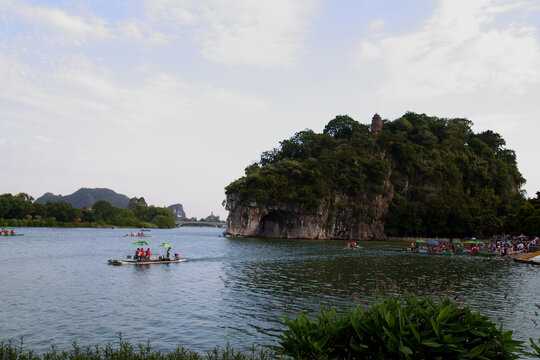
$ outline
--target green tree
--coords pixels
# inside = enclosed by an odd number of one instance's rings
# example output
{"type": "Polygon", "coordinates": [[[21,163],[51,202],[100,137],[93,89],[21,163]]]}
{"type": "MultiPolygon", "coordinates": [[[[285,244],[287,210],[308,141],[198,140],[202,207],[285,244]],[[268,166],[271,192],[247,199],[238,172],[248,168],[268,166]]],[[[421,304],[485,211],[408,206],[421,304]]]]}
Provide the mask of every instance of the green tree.
{"type": "Polygon", "coordinates": [[[323,131],[324,134],[328,134],[337,139],[346,139],[351,138],[354,132],[360,128],[360,124],[349,116],[347,115],[338,115],[326,125],[323,131]]]}
{"type": "Polygon", "coordinates": [[[145,197],[136,198],[138,197],[135,197],[131,198],[129,203],[128,208],[132,210],[138,207],[146,207],[148,206],[144,198],[145,197]]]}
{"type": "Polygon", "coordinates": [[[153,218],[151,222],[155,224],[160,228],[172,228],[176,227],[175,220],[171,217],[170,217],[164,215],[158,215],[153,218]]]}
{"type": "Polygon", "coordinates": [[[45,213],[47,218],[54,218],[58,221],[63,222],[73,222],[82,216],[82,210],[73,208],[72,205],[63,200],[55,202],[48,201],[45,205],[45,213]]]}
{"type": "Polygon", "coordinates": [[[98,201],[97,201],[93,204],[92,209],[96,221],[101,221],[99,220],[106,222],[111,218],[117,213],[118,213],[118,209],[113,206],[108,202],[104,200],[100,200],[98,201]]]}

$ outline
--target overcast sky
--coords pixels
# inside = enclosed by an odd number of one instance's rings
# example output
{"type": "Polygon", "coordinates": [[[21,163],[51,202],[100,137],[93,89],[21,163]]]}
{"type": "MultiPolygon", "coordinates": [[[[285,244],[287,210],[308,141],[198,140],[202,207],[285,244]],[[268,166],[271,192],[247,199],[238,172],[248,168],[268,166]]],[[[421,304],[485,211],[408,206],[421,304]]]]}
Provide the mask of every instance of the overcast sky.
{"type": "Polygon", "coordinates": [[[327,122],[339,114],[347,114],[362,123],[369,123],[375,111],[391,121],[410,111],[441,117],[466,117],[474,123],[474,132],[491,129],[503,135],[508,147],[516,151],[520,171],[528,181],[524,188],[531,197],[540,189],[540,169],[538,165],[540,129],[540,0],[531,0],[213,0],[137,0],[54,1],[0,0],[0,194],[25,192],[37,198],[46,192],[67,195],[83,187],[106,187],[131,197],[144,197],[149,204],[160,206],[182,203],[188,216],[204,217],[213,212],[225,218],[227,213],[222,206],[225,186],[243,174],[244,168],[294,133],[309,128],[320,133],[327,122]]]}

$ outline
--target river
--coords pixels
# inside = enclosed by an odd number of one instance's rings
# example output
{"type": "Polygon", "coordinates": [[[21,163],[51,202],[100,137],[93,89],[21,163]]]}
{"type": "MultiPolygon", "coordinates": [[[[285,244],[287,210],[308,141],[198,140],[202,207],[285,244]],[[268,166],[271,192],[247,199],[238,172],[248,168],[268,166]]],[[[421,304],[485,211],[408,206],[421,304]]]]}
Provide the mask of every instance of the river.
{"type": "Polygon", "coordinates": [[[165,249],[157,246],[164,241],[174,244],[172,252],[188,259],[185,263],[112,266],[106,260],[134,253],[136,239],[123,237],[130,229],[76,229],[20,228],[21,237],[0,237],[0,339],[13,339],[17,344],[23,336],[24,348],[44,352],[53,344],[68,351],[74,339],[81,345],[99,345],[118,342],[118,334],[133,343],[150,343],[154,349],[170,350],[180,345],[199,352],[229,343],[238,349],[246,349],[253,345],[278,344],[276,336],[285,316],[294,317],[299,311],[310,312],[317,311],[320,303],[344,309],[355,299],[361,303],[371,301],[377,281],[396,281],[400,289],[411,289],[411,283],[420,284],[416,291],[424,295],[450,287],[458,300],[514,331],[514,337],[521,340],[540,337],[540,309],[534,305],[540,303],[540,267],[506,261],[500,258],[482,258],[463,256],[432,256],[402,253],[400,249],[408,244],[376,242],[360,243],[358,250],[346,250],[344,241],[284,240],[270,239],[231,239],[220,237],[222,229],[204,228],[184,228],[165,230],[150,230],[153,253],[165,253],[165,249]]]}

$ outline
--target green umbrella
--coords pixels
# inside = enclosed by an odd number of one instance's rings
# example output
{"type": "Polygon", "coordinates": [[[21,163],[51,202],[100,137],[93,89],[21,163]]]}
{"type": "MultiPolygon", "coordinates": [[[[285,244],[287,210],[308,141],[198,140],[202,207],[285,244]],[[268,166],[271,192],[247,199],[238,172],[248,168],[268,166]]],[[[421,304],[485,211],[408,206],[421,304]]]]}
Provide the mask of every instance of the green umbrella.
{"type": "Polygon", "coordinates": [[[133,243],[134,245],[143,246],[151,245],[152,243],[149,242],[144,240],[141,240],[133,243]]]}
{"type": "Polygon", "coordinates": [[[468,244],[483,244],[483,242],[478,240],[468,240],[470,241],[466,241],[463,243],[468,244]]]}
{"type": "Polygon", "coordinates": [[[171,244],[167,242],[163,242],[163,243],[159,245],[160,247],[171,248],[173,247],[172,244],[171,244]]]}
{"type": "Polygon", "coordinates": [[[416,242],[423,243],[427,242],[426,241],[422,239],[418,239],[417,241],[416,239],[416,242]]]}

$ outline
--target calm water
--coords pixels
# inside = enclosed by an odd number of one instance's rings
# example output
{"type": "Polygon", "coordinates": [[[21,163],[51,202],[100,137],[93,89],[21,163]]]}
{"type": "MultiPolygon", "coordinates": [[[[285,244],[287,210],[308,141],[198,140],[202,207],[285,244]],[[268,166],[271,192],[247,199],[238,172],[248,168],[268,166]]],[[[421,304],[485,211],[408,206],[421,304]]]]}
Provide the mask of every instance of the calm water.
{"type": "Polygon", "coordinates": [[[168,242],[174,244],[173,252],[189,259],[184,263],[137,266],[109,266],[107,260],[135,252],[134,239],[122,237],[129,229],[69,229],[29,228],[17,230],[26,236],[0,238],[0,338],[18,340],[23,335],[25,347],[45,352],[53,342],[61,349],[69,349],[73,339],[86,346],[118,341],[118,332],[133,343],[150,341],[154,348],[166,350],[182,345],[194,350],[203,351],[228,342],[238,349],[248,348],[253,344],[276,344],[277,329],[282,326],[282,315],[294,316],[296,311],[317,311],[320,302],[340,307],[352,302],[353,295],[363,302],[371,299],[374,286],[378,280],[394,279],[403,288],[423,278],[420,292],[429,293],[433,287],[452,287],[462,303],[469,305],[497,322],[502,319],[505,328],[515,330],[516,339],[540,338],[540,318],[535,303],[540,304],[540,268],[491,258],[430,256],[400,253],[401,244],[365,243],[358,250],[345,250],[343,241],[278,240],[270,239],[228,239],[220,237],[221,229],[191,229],[151,230],[154,253],[166,253],[158,244],[168,242]]]}

